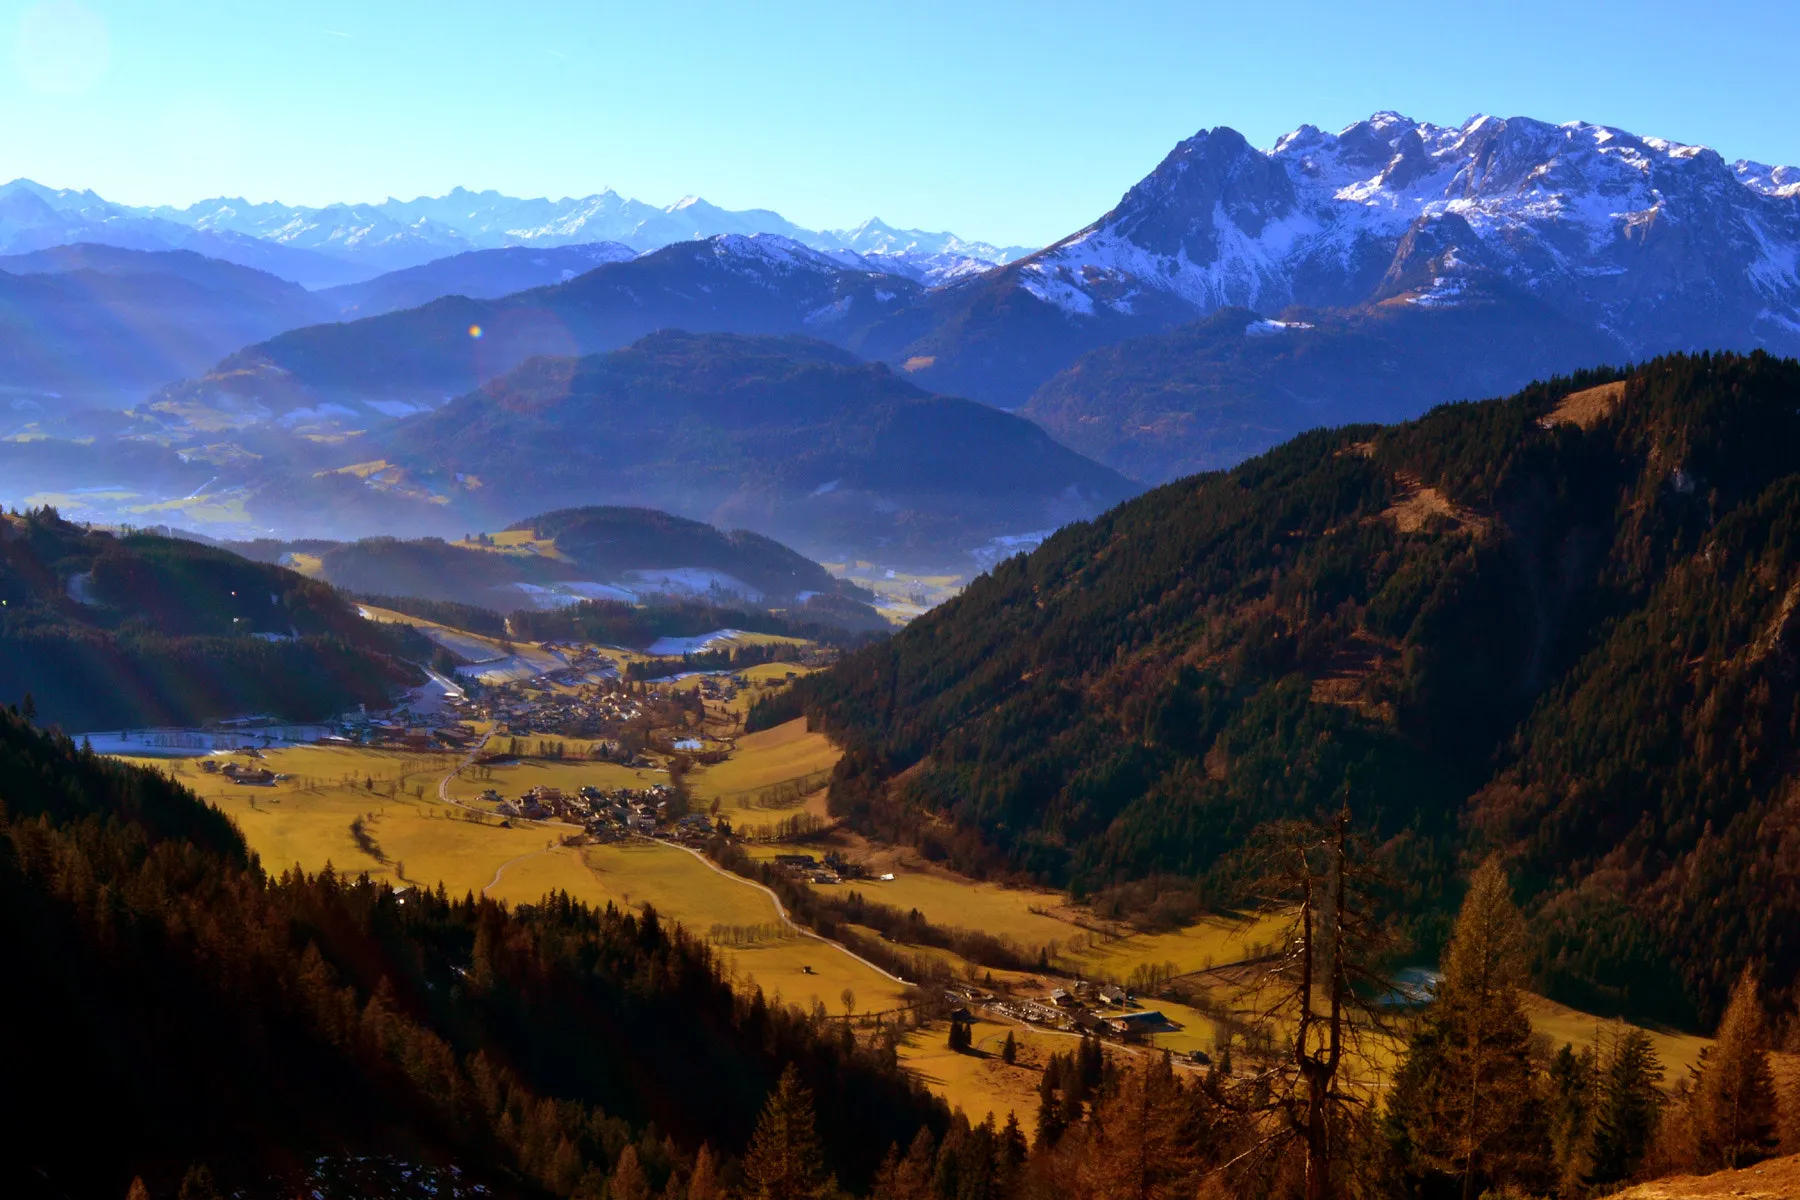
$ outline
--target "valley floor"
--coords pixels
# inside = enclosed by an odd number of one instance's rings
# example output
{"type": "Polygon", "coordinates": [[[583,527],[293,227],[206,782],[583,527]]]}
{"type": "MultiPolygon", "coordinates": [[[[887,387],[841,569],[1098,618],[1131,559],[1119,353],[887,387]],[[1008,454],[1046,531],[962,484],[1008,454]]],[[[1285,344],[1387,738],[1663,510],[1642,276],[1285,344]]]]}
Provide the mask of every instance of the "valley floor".
{"type": "MultiPolygon", "coordinates": [[[[919,1002],[918,991],[889,972],[791,923],[770,891],[719,868],[696,850],[659,839],[597,840],[566,821],[509,818],[495,801],[540,789],[646,789],[670,783],[666,755],[628,766],[584,759],[589,743],[563,738],[557,756],[474,763],[476,751],[458,753],[321,745],[268,747],[256,765],[279,776],[271,786],[246,786],[201,766],[206,756],[139,759],[193,789],[233,818],[268,871],[333,869],[412,887],[478,894],[521,906],[556,891],[591,904],[653,908],[710,943],[740,987],[760,987],[773,1000],[855,1017],[865,1034],[919,1002]]],[[[679,738],[725,756],[686,775],[694,810],[731,822],[751,858],[767,862],[782,854],[834,855],[862,877],[803,884],[839,899],[851,893],[949,932],[974,931],[999,940],[1014,962],[1047,964],[1048,970],[1018,971],[978,966],[946,948],[890,943],[897,952],[942,964],[935,990],[950,986],[975,1015],[973,1051],[951,1051],[942,1021],[904,1030],[898,1053],[910,1070],[972,1119],[1016,1113],[1029,1132],[1035,1120],[1038,1082],[1048,1056],[1075,1045],[1074,1022],[1053,1006],[1053,992],[1087,982],[1136,985],[1142,997],[1092,1010],[1102,1016],[1152,1009],[1165,1019],[1138,1047],[1117,1046],[1118,1053],[1173,1052],[1188,1070],[1250,1024],[1245,965],[1267,954],[1284,937],[1280,915],[1209,915],[1183,928],[1147,933],[1102,918],[1058,892],[972,880],[930,863],[908,848],[874,843],[830,823],[824,791],[840,751],[799,720],[751,735],[740,731],[750,694],[806,669],[776,662],[745,671],[747,690],[726,701],[708,701],[679,738]],[[810,821],[803,844],[773,840],[778,822],[810,821]],[[1008,1032],[1019,1047],[1014,1064],[1000,1056],[1008,1032]]],[[[1533,997],[1532,1023],[1555,1044],[1587,1045],[1617,1035],[1618,1025],[1533,997]]],[[[1358,1085],[1379,1091],[1398,1060],[1398,1043],[1372,1036],[1354,1068],[1358,1085]]],[[[1684,1078],[1708,1040],[1656,1031],[1655,1042],[1671,1080],[1684,1078]]],[[[873,929],[856,929],[873,943],[887,940],[873,929]]]]}

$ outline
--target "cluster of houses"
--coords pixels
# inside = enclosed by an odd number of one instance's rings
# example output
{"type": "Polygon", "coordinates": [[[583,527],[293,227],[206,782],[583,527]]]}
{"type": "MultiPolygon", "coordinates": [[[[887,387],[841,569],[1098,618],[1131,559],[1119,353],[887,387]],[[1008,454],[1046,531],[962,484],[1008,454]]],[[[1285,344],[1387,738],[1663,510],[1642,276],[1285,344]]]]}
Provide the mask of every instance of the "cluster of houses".
{"type": "MultiPolygon", "coordinates": [[[[866,877],[867,873],[860,865],[849,861],[834,851],[825,854],[822,861],[814,855],[794,853],[776,855],[772,861],[776,869],[794,878],[817,884],[837,884],[846,880],[866,877]]],[[[891,880],[892,874],[882,877],[891,880]]]]}
{"type": "Polygon", "coordinates": [[[495,806],[495,811],[508,819],[546,820],[555,819],[581,825],[587,834],[600,841],[616,841],[635,836],[659,837],[682,842],[702,843],[713,835],[713,823],[705,814],[689,813],[673,819],[668,815],[675,792],[670,786],[660,784],[640,789],[603,789],[587,785],[572,793],[551,786],[538,786],[517,799],[506,799],[490,788],[480,799],[495,806]]]}
{"type": "MultiPolygon", "coordinates": [[[[269,787],[287,777],[265,768],[228,761],[222,767],[215,759],[205,758],[200,761],[201,771],[218,774],[239,785],[269,787]]],[[[239,753],[247,753],[260,759],[260,753],[253,747],[240,748],[239,753]]]]}
{"type": "Polygon", "coordinates": [[[1114,985],[1079,980],[1070,988],[1056,987],[1042,998],[1015,998],[993,1002],[988,1006],[998,1015],[1063,1031],[1084,1033],[1097,1037],[1112,1037],[1127,1042],[1145,1042],[1157,1034],[1177,1031],[1182,1027],[1159,1011],[1140,1007],[1129,989],[1114,985]]]}
{"type": "Polygon", "coordinates": [[[527,684],[500,684],[489,687],[473,705],[476,715],[519,732],[529,730],[544,730],[577,736],[639,720],[644,714],[642,698],[599,688],[584,688],[577,692],[558,691],[533,683],[527,684]]]}

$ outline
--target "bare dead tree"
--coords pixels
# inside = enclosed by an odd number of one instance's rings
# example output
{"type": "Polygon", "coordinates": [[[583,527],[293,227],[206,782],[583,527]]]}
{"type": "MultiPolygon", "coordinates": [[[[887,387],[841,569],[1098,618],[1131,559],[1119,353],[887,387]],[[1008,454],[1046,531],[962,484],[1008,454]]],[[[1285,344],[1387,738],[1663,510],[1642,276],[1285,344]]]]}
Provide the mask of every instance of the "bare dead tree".
{"type": "Polygon", "coordinates": [[[1384,883],[1359,840],[1351,834],[1351,814],[1346,804],[1328,823],[1286,822],[1266,828],[1256,848],[1257,864],[1246,896],[1259,914],[1288,913],[1282,941],[1272,956],[1247,966],[1238,983],[1252,1013],[1250,1022],[1285,1050],[1267,1057],[1246,1079],[1229,1081],[1219,1092],[1220,1102],[1262,1123],[1262,1131],[1243,1157],[1268,1161],[1299,1143],[1304,1152],[1306,1200],[1323,1200],[1331,1194],[1331,1174],[1341,1130],[1370,1101],[1347,1077],[1346,1062],[1368,1061],[1372,1040],[1391,1035],[1380,1001],[1392,989],[1384,970],[1393,948],[1374,903],[1384,883]]]}

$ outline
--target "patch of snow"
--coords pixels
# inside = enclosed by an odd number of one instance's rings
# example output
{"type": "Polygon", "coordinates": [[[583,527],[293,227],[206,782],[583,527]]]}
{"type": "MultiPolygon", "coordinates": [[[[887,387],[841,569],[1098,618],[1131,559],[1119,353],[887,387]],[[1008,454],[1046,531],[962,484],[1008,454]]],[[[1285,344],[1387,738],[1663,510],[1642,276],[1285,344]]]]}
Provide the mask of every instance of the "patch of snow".
{"type": "Polygon", "coordinates": [[[661,657],[676,657],[700,652],[718,644],[731,642],[742,635],[742,631],[731,629],[720,629],[707,634],[690,637],[661,637],[644,650],[649,655],[661,657]]]}
{"type": "Polygon", "coordinates": [[[764,597],[762,592],[741,580],[726,573],[708,568],[685,567],[681,568],[632,570],[624,573],[626,579],[642,585],[645,592],[653,591],[672,595],[702,597],[724,594],[737,596],[752,602],[760,602],[764,597]]]}

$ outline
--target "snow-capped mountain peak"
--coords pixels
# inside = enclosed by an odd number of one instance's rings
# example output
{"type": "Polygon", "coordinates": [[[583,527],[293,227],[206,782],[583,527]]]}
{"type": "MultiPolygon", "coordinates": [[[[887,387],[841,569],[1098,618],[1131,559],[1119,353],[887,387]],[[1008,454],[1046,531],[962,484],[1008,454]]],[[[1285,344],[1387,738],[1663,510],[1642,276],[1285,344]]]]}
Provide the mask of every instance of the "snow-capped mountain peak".
{"type": "Polygon", "coordinates": [[[1710,149],[1584,122],[1564,123],[1476,115],[1459,126],[1441,126],[1383,111],[1332,134],[1305,124],[1262,151],[1227,127],[1203,130],[1181,143],[1098,222],[1016,265],[1016,285],[1074,317],[1158,315],[1165,323],[1235,304],[1270,313],[1290,305],[1344,307],[1385,301],[1439,305],[1485,301],[1500,293],[1524,294],[1614,333],[1630,352],[1676,345],[1792,344],[1800,331],[1800,170],[1748,162],[1729,164],[1710,149]]]}

